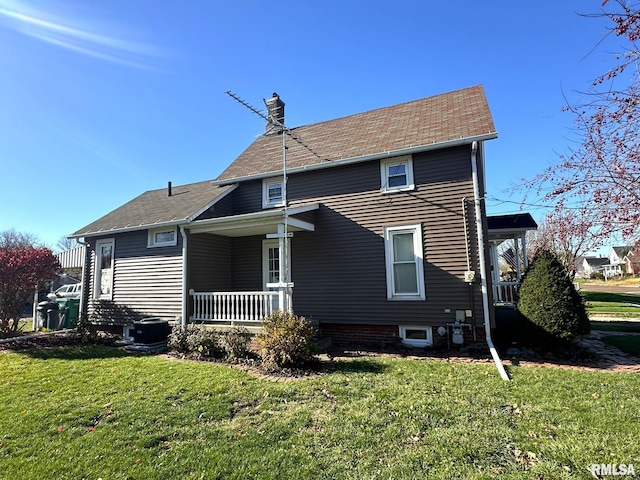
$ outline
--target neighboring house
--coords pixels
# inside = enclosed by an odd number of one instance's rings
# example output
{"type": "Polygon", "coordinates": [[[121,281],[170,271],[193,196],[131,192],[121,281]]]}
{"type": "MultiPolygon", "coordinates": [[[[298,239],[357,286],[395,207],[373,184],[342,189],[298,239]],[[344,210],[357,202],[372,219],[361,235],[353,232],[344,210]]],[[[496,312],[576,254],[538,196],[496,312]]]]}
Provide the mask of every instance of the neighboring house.
{"type": "Polygon", "coordinates": [[[605,265],[609,265],[609,259],[605,257],[583,256],[580,261],[576,262],[577,266],[577,271],[576,276],[583,278],[588,278],[594,273],[600,272],[604,274],[605,265]]]}
{"type": "Polygon", "coordinates": [[[180,322],[203,322],[214,325],[259,325],[260,319],[275,308],[290,309],[317,322],[323,334],[338,343],[357,341],[384,343],[400,340],[417,346],[448,342],[446,333],[456,321],[465,323],[467,339],[484,339],[486,326],[493,326],[493,315],[489,234],[483,196],[485,191],[484,142],[497,136],[482,86],[475,87],[292,129],[283,134],[284,104],[277,95],[267,101],[269,119],[266,133],[258,138],[214,180],[147,192],[71,235],[87,243],[85,300],[88,313],[107,323],[123,324],[148,315],[180,322]],[[286,177],[282,173],[286,151],[286,177]]]}
{"type": "Polygon", "coordinates": [[[609,264],[612,266],[620,265],[624,264],[624,258],[631,249],[631,247],[625,246],[619,246],[615,247],[611,247],[608,258],[609,258],[609,264]]]}
{"type": "Polygon", "coordinates": [[[630,275],[640,275],[640,248],[631,248],[625,255],[623,259],[625,267],[625,272],[630,275]]]}

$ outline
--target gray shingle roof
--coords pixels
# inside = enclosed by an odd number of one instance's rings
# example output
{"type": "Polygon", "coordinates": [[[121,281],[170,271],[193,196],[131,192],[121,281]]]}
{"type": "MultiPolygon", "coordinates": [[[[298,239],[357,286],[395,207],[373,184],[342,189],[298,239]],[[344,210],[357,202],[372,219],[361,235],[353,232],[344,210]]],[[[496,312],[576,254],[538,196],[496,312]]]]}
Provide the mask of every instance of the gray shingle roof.
{"type": "Polygon", "coordinates": [[[148,191],[130,201],[97,220],[73,233],[70,237],[79,237],[102,234],[124,230],[131,230],[178,223],[186,220],[206,209],[234,186],[213,186],[210,180],[196,183],[172,187],[172,195],[168,196],[167,188],[148,191]]]}
{"type": "MultiPolygon", "coordinates": [[[[432,145],[464,139],[496,135],[495,129],[483,88],[479,85],[473,87],[319,123],[290,129],[292,133],[312,149],[317,156],[293,140],[287,140],[287,166],[291,169],[306,167],[338,160],[349,159],[405,149],[432,145]]],[[[282,170],[282,137],[277,134],[259,136],[215,181],[225,182],[282,170]]]]}

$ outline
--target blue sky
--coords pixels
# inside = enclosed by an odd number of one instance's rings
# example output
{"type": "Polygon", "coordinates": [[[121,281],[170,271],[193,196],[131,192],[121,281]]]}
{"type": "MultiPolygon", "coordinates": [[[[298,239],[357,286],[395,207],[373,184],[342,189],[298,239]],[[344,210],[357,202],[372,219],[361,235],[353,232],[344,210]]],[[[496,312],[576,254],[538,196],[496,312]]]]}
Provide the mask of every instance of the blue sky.
{"type": "MultiPolygon", "coordinates": [[[[0,232],[11,228],[37,236],[52,247],[59,240],[147,190],[214,178],[264,130],[263,121],[223,93],[229,89],[258,108],[276,91],[286,103],[286,124],[291,127],[331,119],[474,85],[483,84],[500,138],[487,143],[486,154],[489,214],[518,212],[520,196],[504,192],[508,187],[546,167],[571,145],[571,115],[560,111],[567,100],[576,101],[594,78],[612,65],[614,52],[622,51],[623,41],[611,37],[595,48],[606,33],[606,19],[581,17],[577,14],[599,12],[601,1],[543,0],[535,2],[487,1],[430,2],[420,1],[347,1],[298,2],[261,0],[189,0],[181,2],[149,0],[39,1],[0,0],[0,232]]],[[[540,221],[544,210],[527,207],[540,221]]]]}

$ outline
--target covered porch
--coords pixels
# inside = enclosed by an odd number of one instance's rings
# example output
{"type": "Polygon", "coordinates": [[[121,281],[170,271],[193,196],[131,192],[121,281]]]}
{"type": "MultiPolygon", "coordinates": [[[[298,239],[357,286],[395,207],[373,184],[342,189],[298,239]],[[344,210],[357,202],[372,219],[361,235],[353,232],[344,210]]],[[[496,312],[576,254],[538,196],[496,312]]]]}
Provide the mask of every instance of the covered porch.
{"type": "Polygon", "coordinates": [[[528,267],[528,261],[526,233],[537,229],[537,224],[529,213],[493,216],[487,217],[489,238],[493,293],[493,299],[494,305],[507,306],[516,306],[517,292],[524,273],[528,267]]]}
{"type": "Polygon", "coordinates": [[[299,207],[270,209],[258,212],[210,219],[194,222],[188,227],[184,293],[185,301],[183,318],[190,322],[203,323],[219,326],[234,326],[259,327],[263,319],[276,310],[293,310],[293,283],[291,279],[291,246],[297,233],[314,231],[315,212],[319,207],[318,203],[299,207]]]}

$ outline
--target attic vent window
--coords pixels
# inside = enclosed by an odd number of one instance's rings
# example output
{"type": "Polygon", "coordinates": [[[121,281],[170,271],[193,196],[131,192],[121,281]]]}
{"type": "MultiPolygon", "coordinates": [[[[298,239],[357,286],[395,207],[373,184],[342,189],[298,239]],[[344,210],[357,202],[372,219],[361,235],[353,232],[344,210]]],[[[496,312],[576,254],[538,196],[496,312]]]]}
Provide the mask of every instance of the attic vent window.
{"type": "Polygon", "coordinates": [[[381,175],[381,192],[384,193],[413,190],[415,187],[413,177],[413,169],[411,156],[403,156],[381,161],[380,165],[381,175]]]}

